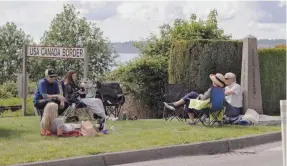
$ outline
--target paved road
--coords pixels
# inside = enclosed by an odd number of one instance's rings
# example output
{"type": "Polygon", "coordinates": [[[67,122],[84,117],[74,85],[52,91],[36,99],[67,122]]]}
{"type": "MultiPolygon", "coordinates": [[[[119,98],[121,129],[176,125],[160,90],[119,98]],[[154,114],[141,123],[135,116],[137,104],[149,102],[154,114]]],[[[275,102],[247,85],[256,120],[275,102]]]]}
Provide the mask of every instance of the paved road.
{"type": "Polygon", "coordinates": [[[135,163],[119,165],[116,166],[282,166],[283,164],[282,155],[282,151],[281,142],[275,142],[277,143],[272,143],[254,147],[238,150],[230,153],[213,155],[201,156],[197,156],[181,157],[166,159],[135,163]]]}

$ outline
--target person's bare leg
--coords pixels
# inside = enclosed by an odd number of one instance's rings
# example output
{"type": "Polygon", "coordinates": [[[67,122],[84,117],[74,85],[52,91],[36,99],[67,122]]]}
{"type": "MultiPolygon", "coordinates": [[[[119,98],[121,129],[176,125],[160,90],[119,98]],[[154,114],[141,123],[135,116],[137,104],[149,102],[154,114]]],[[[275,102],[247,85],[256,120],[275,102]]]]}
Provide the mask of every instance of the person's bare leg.
{"type": "Polygon", "coordinates": [[[185,103],[184,99],[179,99],[181,100],[172,103],[168,103],[164,102],[164,104],[168,109],[175,110],[175,107],[185,104],[185,103]]]}
{"type": "Polygon", "coordinates": [[[190,123],[194,123],[194,113],[188,113],[189,118],[190,122],[190,123]]]}
{"type": "Polygon", "coordinates": [[[185,104],[185,101],[182,99],[180,99],[180,100],[173,103],[175,106],[179,106],[185,104]]]}

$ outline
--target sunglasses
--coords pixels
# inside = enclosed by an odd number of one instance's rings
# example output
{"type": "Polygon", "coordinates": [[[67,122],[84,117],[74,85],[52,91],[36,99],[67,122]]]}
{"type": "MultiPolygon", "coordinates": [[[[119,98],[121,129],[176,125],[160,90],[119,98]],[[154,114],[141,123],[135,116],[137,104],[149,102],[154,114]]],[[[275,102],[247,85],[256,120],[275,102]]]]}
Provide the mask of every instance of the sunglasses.
{"type": "Polygon", "coordinates": [[[48,76],[51,78],[56,78],[56,76],[48,76]]]}

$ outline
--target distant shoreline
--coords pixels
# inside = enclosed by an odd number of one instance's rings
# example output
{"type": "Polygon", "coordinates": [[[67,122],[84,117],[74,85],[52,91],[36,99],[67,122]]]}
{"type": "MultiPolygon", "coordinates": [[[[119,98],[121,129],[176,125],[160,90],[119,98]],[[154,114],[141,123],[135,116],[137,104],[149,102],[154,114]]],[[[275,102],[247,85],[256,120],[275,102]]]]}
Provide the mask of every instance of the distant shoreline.
{"type": "MultiPolygon", "coordinates": [[[[115,42],[111,43],[111,48],[112,46],[113,50],[119,54],[123,53],[124,54],[139,54],[139,50],[135,47],[133,46],[133,42],[135,41],[130,41],[128,42],[120,42],[122,43],[115,42]]],[[[258,48],[272,48],[276,46],[276,45],[285,44],[286,46],[286,40],[284,39],[276,39],[272,40],[266,39],[259,39],[258,42],[258,48]]]]}

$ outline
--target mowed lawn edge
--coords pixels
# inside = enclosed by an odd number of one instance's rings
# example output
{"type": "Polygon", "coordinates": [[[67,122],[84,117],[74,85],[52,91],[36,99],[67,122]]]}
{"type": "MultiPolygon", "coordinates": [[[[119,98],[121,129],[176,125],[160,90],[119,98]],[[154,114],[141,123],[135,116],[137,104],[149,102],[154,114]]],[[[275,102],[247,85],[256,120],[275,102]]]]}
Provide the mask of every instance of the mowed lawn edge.
{"type": "Polygon", "coordinates": [[[261,134],[276,131],[280,131],[280,126],[230,126],[230,125],[222,127],[206,127],[199,125],[193,126],[189,126],[184,122],[180,122],[176,120],[169,122],[160,119],[158,120],[146,120],[124,121],[108,122],[108,128],[115,125],[116,131],[109,134],[98,137],[71,137],[67,138],[49,137],[44,137],[40,135],[39,117],[11,117],[9,118],[0,118],[0,165],[5,165],[30,162],[72,157],[77,156],[92,155],[109,152],[114,152],[144,149],[172,145],[176,145],[224,139],[225,138],[234,138],[248,135],[261,134]]]}

